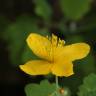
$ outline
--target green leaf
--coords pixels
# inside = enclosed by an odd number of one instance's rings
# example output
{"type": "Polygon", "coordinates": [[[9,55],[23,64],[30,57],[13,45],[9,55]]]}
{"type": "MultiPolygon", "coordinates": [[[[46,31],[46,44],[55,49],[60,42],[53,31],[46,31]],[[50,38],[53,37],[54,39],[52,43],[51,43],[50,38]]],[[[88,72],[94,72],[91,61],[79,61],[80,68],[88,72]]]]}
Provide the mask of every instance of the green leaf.
{"type": "Polygon", "coordinates": [[[22,16],[18,18],[17,18],[16,22],[12,24],[10,24],[6,31],[5,36],[5,38],[9,44],[9,46],[8,46],[10,54],[9,53],[10,57],[10,61],[11,60],[13,65],[19,65],[21,62],[21,57],[25,47],[26,43],[26,38],[30,32],[35,32],[36,28],[37,30],[36,26],[37,28],[36,24],[33,23],[34,21],[31,17],[27,16],[22,16]]]}
{"type": "Polygon", "coordinates": [[[10,54],[9,52],[10,59],[13,65],[17,66],[23,63],[25,62],[23,61],[29,60],[32,56],[33,60],[36,56],[31,52],[30,55],[28,50],[30,50],[29,48],[27,51],[27,46],[26,39],[29,34],[33,32],[43,35],[44,35],[44,36],[49,34],[47,29],[39,29],[36,23],[35,18],[33,18],[29,16],[19,16],[21,17],[17,18],[16,22],[13,23],[9,25],[9,27],[7,29],[5,35],[4,33],[5,38],[8,43],[8,47],[10,54]]]}
{"type": "Polygon", "coordinates": [[[66,16],[66,17],[70,19],[75,20],[82,18],[83,15],[84,17],[85,13],[87,13],[89,11],[90,7],[91,3],[90,5],[91,1],[90,3],[91,0],[60,0],[60,4],[63,12],[66,16]]]}
{"type": "Polygon", "coordinates": [[[41,82],[39,85],[35,84],[29,84],[25,87],[25,91],[27,96],[48,96],[55,91],[55,86],[56,88],[55,84],[51,84],[46,80],[42,81],[41,82]]]}
{"type": "Polygon", "coordinates": [[[81,60],[82,60],[77,62],[77,64],[79,64],[77,65],[78,67],[80,67],[80,69],[82,71],[83,75],[88,75],[89,73],[95,72],[96,69],[95,69],[95,60],[91,51],[90,54],[87,57],[81,60]],[[78,65],[79,65],[79,66],[78,65]],[[87,66],[87,67],[86,67],[87,66]]]}
{"type": "Polygon", "coordinates": [[[85,77],[83,83],[79,88],[78,96],[96,96],[96,74],[93,73],[89,75],[90,76],[85,77]]]}
{"type": "Polygon", "coordinates": [[[48,21],[48,19],[49,21],[52,14],[52,11],[47,1],[48,0],[41,0],[43,1],[39,0],[34,0],[34,1],[36,5],[35,10],[36,14],[42,17],[43,17],[43,19],[48,21]]]}

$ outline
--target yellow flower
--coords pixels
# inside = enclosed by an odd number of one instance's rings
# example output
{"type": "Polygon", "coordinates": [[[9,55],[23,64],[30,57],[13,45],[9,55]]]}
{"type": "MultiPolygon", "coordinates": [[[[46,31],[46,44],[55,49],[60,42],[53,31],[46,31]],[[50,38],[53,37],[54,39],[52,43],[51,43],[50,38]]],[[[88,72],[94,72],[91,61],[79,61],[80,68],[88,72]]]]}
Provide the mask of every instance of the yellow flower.
{"type": "Polygon", "coordinates": [[[60,39],[61,38],[56,38],[58,37],[52,34],[52,38],[44,37],[35,33],[32,33],[28,36],[27,40],[26,40],[28,45],[32,51],[33,51],[35,55],[39,56],[39,57],[43,59],[39,60],[33,60],[29,61],[25,64],[24,65],[20,65],[20,68],[26,73],[32,75],[43,75],[47,74],[51,72],[53,74],[57,76],[64,76],[66,77],[72,75],[74,73],[73,70],[73,66],[72,62],[75,60],[81,59],[85,57],[89,53],[90,49],[90,46],[88,44],[84,43],[78,43],[69,45],[65,45],[65,41],[60,39]]]}

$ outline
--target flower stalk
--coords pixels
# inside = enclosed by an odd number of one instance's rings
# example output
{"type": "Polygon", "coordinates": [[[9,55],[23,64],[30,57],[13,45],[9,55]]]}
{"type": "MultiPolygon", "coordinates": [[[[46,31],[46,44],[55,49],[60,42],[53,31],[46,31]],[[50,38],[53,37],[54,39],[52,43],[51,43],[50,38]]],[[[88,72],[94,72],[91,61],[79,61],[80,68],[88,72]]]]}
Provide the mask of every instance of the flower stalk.
{"type": "Polygon", "coordinates": [[[58,94],[59,87],[58,76],[55,77],[56,81],[55,80],[56,84],[56,96],[60,96],[58,94]]]}
{"type": "Polygon", "coordinates": [[[58,90],[59,86],[58,80],[58,76],[55,77],[56,81],[56,90],[58,90]]]}

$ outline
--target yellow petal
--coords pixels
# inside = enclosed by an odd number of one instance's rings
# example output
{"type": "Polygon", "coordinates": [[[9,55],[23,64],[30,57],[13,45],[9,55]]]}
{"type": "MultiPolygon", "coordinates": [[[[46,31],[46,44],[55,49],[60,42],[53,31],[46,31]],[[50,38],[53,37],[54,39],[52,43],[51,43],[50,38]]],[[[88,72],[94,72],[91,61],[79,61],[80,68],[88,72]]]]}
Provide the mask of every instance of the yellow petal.
{"type": "Polygon", "coordinates": [[[54,55],[55,53],[54,58],[56,60],[60,60],[58,59],[62,60],[60,59],[72,61],[79,59],[81,59],[87,56],[90,50],[90,46],[88,44],[84,43],[75,43],[77,44],[73,44],[62,47],[57,47],[55,50],[55,51],[54,55]]]}
{"type": "Polygon", "coordinates": [[[57,76],[63,76],[67,77],[73,74],[74,74],[73,71],[73,64],[70,62],[63,61],[59,62],[57,64],[57,62],[53,65],[52,69],[52,73],[57,76]]]}
{"type": "Polygon", "coordinates": [[[30,48],[31,48],[34,53],[35,54],[41,58],[45,59],[50,60],[52,59],[51,48],[51,42],[46,38],[40,35],[33,33],[32,33],[28,36],[27,41],[27,43],[30,48]]]}
{"type": "Polygon", "coordinates": [[[20,69],[24,71],[26,73],[30,75],[41,75],[48,74],[51,70],[50,71],[52,64],[49,63],[49,62],[41,60],[33,60],[31,61],[30,61],[23,65],[20,65],[20,69]]]}

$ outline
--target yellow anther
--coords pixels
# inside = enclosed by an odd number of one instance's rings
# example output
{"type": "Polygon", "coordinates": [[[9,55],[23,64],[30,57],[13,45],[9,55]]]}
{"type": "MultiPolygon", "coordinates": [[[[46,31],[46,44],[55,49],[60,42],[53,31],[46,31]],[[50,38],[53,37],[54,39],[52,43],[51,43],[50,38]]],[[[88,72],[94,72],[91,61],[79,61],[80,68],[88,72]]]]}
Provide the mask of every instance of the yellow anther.
{"type": "Polygon", "coordinates": [[[47,34],[46,38],[49,39],[49,36],[47,34]]]}
{"type": "Polygon", "coordinates": [[[58,39],[56,35],[52,34],[52,44],[53,46],[57,46],[57,39],[58,39]]]}
{"type": "Polygon", "coordinates": [[[62,45],[66,44],[65,43],[65,41],[63,40],[61,40],[62,45]]]}
{"type": "Polygon", "coordinates": [[[62,41],[59,37],[58,46],[64,46],[65,42],[63,39],[62,41]]]}
{"type": "Polygon", "coordinates": [[[51,41],[51,37],[47,35],[46,38],[51,41]]]}

